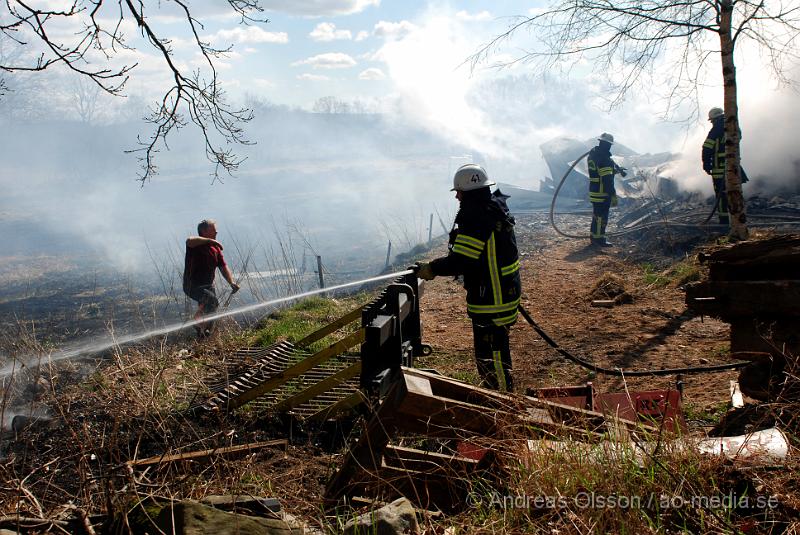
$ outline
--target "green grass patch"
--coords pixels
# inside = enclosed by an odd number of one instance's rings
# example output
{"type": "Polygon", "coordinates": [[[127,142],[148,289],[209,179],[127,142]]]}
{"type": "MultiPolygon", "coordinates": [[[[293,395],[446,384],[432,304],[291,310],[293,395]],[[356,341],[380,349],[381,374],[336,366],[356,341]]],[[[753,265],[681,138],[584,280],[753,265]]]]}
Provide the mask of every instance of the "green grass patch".
{"type": "MultiPolygon", "coordinates": [[[[253,333],[250,341],[251,345],[265,346],[284,340],[295,342],[341,317],[353,310],[368,303],[373,297],[367,294],[358,294],[344,298],[327,298],[315,296],[304,300],[291,307],[271,313],[253,333]]],[[[326,338],[312,345],[311,350],[317,350],[330,344],[332,336],[326,338]]],[[[357,320],[340,331],[344,333],[350,333],[360,328],[360,321],[357,320]]]]}
{"type": "Polygon", "coordinates": [[[729,402],[726,400],[710,406],[705,406],[701,407],[691,403],[685,403],[683,407],[684,415],[687,420],[704,422],[710,425],[718,424],[729,410],[729,402]]]}
{"type": "Polygon", "coordinates": [[[645,285],[661,288],[668,286],[678,287],[701,279],[701,272],[695,261],[685,260],[675,264],[666,270],[659,271],[653,264],[647,263],[642,264],[643,277],[645,285]]]}

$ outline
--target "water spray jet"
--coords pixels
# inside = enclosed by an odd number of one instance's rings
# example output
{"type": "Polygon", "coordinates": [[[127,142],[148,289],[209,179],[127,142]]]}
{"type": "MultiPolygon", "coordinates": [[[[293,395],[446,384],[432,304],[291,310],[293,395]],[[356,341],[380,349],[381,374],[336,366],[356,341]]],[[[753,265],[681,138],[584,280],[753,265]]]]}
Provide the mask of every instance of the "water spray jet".
{"type": "MultiPolygon", "coordinates": [[[[154,337],[166,335],[199,324],[253,311],[272,306],[316,295],[399,277],[413,272],[411,269],[387,274],[313,290],[301,293],[252,304],[208,315],[198,320],[193,319],[185,322],[175,323],[141,333],[131,334],[102,341],[85,344],[75,348],[51,353],[46,357],[50,363],[72,358],[91,355],[127,344],[143,341],[154,337]]],[[[34,358],[38,358],[38,355],[30,355],[26,357],[18,358],[0,368],[0,378],[3,378],[26,366],[25,362],[34,358]],[[19,364],[16,360],[23,360],[19,364]]]]}

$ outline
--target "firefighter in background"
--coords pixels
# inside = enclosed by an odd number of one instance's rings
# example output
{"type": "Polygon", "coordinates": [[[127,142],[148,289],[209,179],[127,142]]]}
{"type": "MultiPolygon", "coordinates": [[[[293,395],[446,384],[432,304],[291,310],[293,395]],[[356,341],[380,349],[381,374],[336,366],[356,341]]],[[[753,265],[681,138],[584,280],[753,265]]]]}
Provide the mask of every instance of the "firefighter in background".
{"type": "Polygon", "coordinates": [[[497,189],[493,194],[489,188],[494,184],[480,165],[469,164],[459,167],[454,176],[454,188],[460,206],[450,237],[448,255],[419,266],[418,276],[429,281],[438,276],[463,276],[468,314],[472,321],[476,364],[484,387],[507,391],[513,391],[512,362],[509,344],[509,329],[516,321],[521,292],[520,265],[514,229],[515,222],[508,209],[505,196],[497,189]]]}
{"type": "Polygon", "coordinates": [[[617,172],[626,177],[626,171],[617,165],[611,158],[610,148],[614,141],[613,135],[604,133],[596,140],[600,143],[589,152],[587,161],[589,176],[589,198],[593,208],[593,216],[590,231],[591,246],[609,247],[613,245],[606,238],[606,229],[610,208],[619,204],[615,189],[614,176],[617,172]]]}
{"type": "MultiPolygon", "coordinates": [[[[726,151],[725,144],[726,138],[724,120],[724,109],[715,106],[708,111],[708,120],[713,124],[702,147],[702,162],[704,171],[712,177],[717,206],[716,207],[720,224],[729,225],[728,201],[725,181],[726,159],[726,151]]],[[[748,177],[740,166],[741,184],[747,183],[748,177]]]]}

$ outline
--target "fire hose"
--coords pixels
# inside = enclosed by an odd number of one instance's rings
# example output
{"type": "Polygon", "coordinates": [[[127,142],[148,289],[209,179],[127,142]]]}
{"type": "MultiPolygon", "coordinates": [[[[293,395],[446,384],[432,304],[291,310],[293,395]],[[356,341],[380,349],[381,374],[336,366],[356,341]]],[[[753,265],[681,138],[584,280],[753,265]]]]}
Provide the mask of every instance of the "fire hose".
{"type": "Polygon", "coordinates": [[[624,370],[617,368],[605,368],[592,363],[573,354],[559,346],[535,321],[525,308],[520,303],[519,310],[525,320],[546,343],[565,358],[593,372],[605,375],[632,377],[674,375],[688,373],[710,373],[737,369],[749,365],[749,361],[743,361],[726,364],[677,368],[642,370],[624,370]]]}
{"type": "MultiPolygon", "coordinates": [[[[727,229],[728,225],[707,225],[716,210],[717,199],[711,213],[702,224],[697,224],[683,223],[671,220],[667,220],[640,224],[625,228],[623,230],[608,232],[606,235],[611,237],[625,235],[646,228],[665,225],[667,224],[678,227],[687,227],[694,228],[704,226],[708,228],[723,228],[727,229]]],[[[589,234],[582,235],[570,234],[559,229],[555,222],[555,207],[559,193],[569,175],[579,162],[588,156],[589,150],[577,158],[569,167],[561,179],[553,195],[549,211],[549,220],[552,227],[556,233],[564,237],[575,239],[584,239],[591,238],[589,234]]]]}

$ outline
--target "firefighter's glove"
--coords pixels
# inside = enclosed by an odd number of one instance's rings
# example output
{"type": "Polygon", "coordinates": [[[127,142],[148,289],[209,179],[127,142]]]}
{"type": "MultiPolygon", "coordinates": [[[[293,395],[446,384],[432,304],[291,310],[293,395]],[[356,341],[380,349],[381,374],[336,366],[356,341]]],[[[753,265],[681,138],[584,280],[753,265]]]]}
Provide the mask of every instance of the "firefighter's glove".
{"type": "Polygon", "coordinates": [[[620,173],[622,177],[626,177],[627,175],[627,173],[625,169],[623,167],[620,171],[620,173]]]}
{"type": "Polygon", "coordinates": [[[436,276],[434,273],[430,263],[421,263],[423,264],[418,264],[417,275],[420,278],[426,280],[433,280],[436,276]]]}
{"type": "Polygon", "coordinates": [[[618,206],[618,198],[616,195],[613,195],[612,197],[611,195],[610,204],[613,208],[614,207],[618,206]]]}

